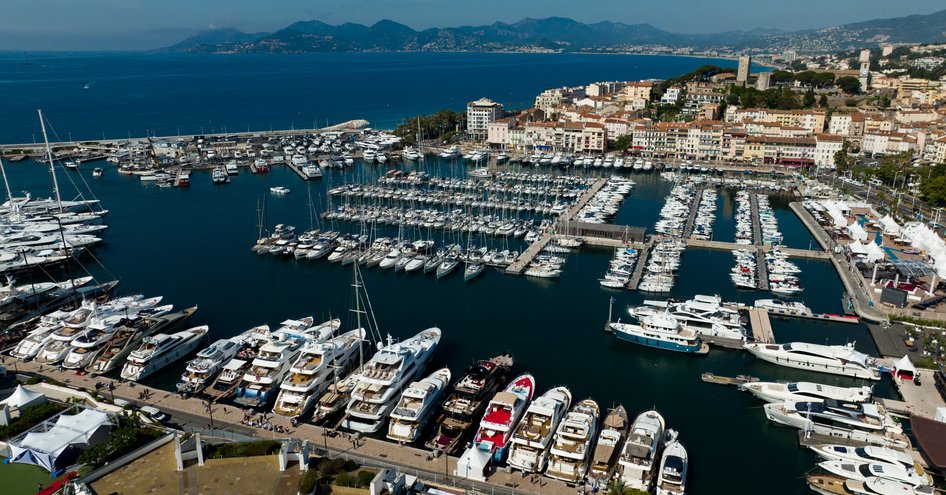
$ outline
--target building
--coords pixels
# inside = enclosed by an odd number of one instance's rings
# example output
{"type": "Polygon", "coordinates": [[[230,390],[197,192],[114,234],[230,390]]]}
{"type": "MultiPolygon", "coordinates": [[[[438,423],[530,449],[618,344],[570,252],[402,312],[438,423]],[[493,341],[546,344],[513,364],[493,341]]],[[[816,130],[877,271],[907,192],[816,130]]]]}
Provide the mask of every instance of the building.
{"type": "Polygon", "coordinates": [[[771,87],[772,72],[763,72],[758,74],[755,84],[755,88],[760,91],[765,91],[771,87]]]}
{"type": "Polygon", "coordinates": [[[626,83],[622,81],[610,81],[608,82],[600,82],[592,83],[586,86],[585,89],[587,96],[604,96],[619,92],[623,89],[626,83]]]}
{"type": "Polygon", "coordinates": [[[860,67],[858,77],[862,91],[867,91],[870,87],[871,80],[870,67],[870,63],[871,53],[869,49],[861,49],[859,57],[860,67]]]}
{"type": "Polygon", "coordinates": [[[816,142],[815,138],[799,138],[768,136],[747,136],[744,155],[746,159],[771,164],[780,164],[798,166],[813,165],[815,152],[816,142]]]}
{"type": "Polygon", "coordinates": [[[782,59],[789,64],[793,62],[797,59],[797,52],[793,50],[787,50],[782,53],[782,59]]]}
{"type": "Polygon", "coordinates": [[[618,96],[618,100],[628,102],[641,99],[648,101],[651,99],[651,93],[654,85],[654,81],[644,81],[632,82],[626,82],[618,96]]]}
{"type": "Polygon", "coordinates": [[[738,57],[738,65],[736,77],[736,83],[745,86],[747,82],[751,67],[751,57],[746,55],[738,57]]]}
{"type": "Polygon", "coordinates": [[[503,117],[503,106],[499,103],[493,101],[487,98],[482,98],[476,101],[469,102],[467,106],[467,130],[472,139],[483,140],[487,139],[488,128],[489,124],[503,117]]]}
{"type": "Polygon", "coordinates": [[[814,153],[814,162],[817,167],[825,167],[831,169],[835,168],[834,161],[834,157],[837,152],[842,150],[844,139],[842,136],[825,134],[819,134],[815,136],[816,142],[814,153]]]}
{"type": "Polygon", "coordinates": [[[669,87],[661,98],[660,103],[663,105],[672,105],[676,103],[680,96],[682,88],[677,86],[669,87]]]}

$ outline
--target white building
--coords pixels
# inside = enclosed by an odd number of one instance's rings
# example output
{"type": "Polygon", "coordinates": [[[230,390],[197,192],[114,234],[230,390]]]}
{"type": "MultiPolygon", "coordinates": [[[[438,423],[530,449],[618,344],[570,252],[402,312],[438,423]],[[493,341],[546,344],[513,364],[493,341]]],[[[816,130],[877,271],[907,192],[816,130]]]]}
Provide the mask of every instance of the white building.
{"type": "Polygon", "coordinates": [[[818,167],[834,168],[834,158],[836,153],[842,150],[844,138],[842,136],[834,135],[820,134],[816,136],[816,144],[814,154],[815,165],[818,167]]]}
{"type": "Polygon", "coordinates": [[[680,97],[682,87],[669,87],[661,98],[660,103],[663,105],[671,105],[676,103],[680,97]]]}
{"type": "Polygon", "coordinates": [[[471,137],[479,140],[486,139],[489,124],[495,121],[503,116],[503,106],[499,103],[493,101],[487,98],[482,98],[476,101],[469,102],[467,106],[467,130],[471,137]]]}

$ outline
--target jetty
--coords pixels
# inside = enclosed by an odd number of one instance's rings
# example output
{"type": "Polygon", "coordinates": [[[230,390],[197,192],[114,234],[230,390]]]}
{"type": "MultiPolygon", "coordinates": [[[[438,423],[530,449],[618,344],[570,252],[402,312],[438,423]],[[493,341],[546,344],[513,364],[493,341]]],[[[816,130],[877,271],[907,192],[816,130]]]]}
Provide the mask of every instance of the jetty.
{"type": "Polygon", "coordinates": [[[758,382],[760,378],[746,375],[738,375],[735,377],[720,376],[710,372],[706,372],[701,375],[702,382],[724,385],[728,385],[741,386],[747,383],[758,382]]]}
{"type": "Polygon", "coordinates": [[[644,272],[648,255],[654,243],[654,239],[653,238],[644,244],[639,253],[635,264],[634,271],[626,287],[631,290],[637,290],[644,272]]]}
{"type": "Polygon", "coordinates": [[[286,160],[285,163],[288,168],[294,172],[304,181],[310,180],[302,170],[300,166],[296,164],[291,160],[286,160]]]}
{"type": "Polygon", "coordinates": [[[762,243],[760,217],[758,203],[758,198],[756,194],[753,193],[749,195],[750,199],[751,216],[753,236],[753,243],[756,245],[761,245],[762,243]]]}
{"type": "Polygon", "coordinates": [[[689,215],[684,229],[683,236],[684,238],[688,238],[692,235],[695,222],[699,209],[700,202],[702,198],[702,194],[706,187],[703,185],[699,185],[694,192],[689,211],[689,215]]]}
{"type": "MultiPolygon", "coordinates": [[[[505,273],[510,274],[522,274],[525,270],[550,242],[554,238],[555,234],[554,229],[549,229],[544,232],[527,248],[506,268],[505,273]]],[[[607,183],[607,179],[598,179],[558,218],[557,225],[567,232],[567,226],[580,210],[586,206],[591,200],[607,183]]]]}
{"type": "Polygon", "coordinates": [[[774,333],[771,324],[767,310],[763,308],[753,308],[748,311],[753,338],[756,342],[769,343],[775,343],[774,333]]]}
{"type": "MultiPolygon", "coordinates": [[[[686,239],[687,247],[695,247],[730,251],[740,249],[745,249],[750,246],[744,244],[740,244],[733,242],[728,242],[708,240],[686,239]]],[[[809,250],[783,247],[779,247],[778,250],[792,257],[819,260],[827,260],[831,257],[827,252],[815,250],[809,250]]],[[[758,247],[763,254],[773,250],[772,244],[765,244],[758,247]]]]}
{"type": "Polygon", "coordinates": [[[757,276],[757,290],[767,291],[769,290],[768,269],[768,265],[765,260],[765,252],[762,246],[757,246],[756,264],[758,273],[757,276]]]}

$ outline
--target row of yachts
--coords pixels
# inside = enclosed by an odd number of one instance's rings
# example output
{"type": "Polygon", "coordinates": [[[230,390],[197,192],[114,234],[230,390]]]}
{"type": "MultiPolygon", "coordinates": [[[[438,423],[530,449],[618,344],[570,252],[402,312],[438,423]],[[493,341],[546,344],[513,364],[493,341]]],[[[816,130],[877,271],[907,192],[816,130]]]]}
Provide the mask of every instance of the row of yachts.
{"type": "Polygon", "coordinates": [[[710,195],[703,195],[696,197],[696,185],[690,181],[682,181],[673,186],[660,212],[658,220],[655,224],[655,232],[665,237],[655,242],[649,253],[642,277],[637,289],[644,292],[659,293],[669,293],[674,285],[681,258],[686,246],[684,239],[689,221],[694,207],[711,209],[710,215],[715,217],[715,190],[712,190],[710,195]],[[706,206],[702,204],[706,197],[706,206]]]}
{"type": "Polygon", "coordinates": [[[341,206],[360,205],[372,207],[382,207],[386,204],[392,203],[406,207],[429,205],[467,210],[490,210],[548,215],[562,213],[575,202],[570,198],[556,197],[549,199],[538,197],[473,192],[469,193],[444,191],[404,190],[399,189],[389,190],[377,186],[357,193],[337,194],[345,200],[341,206]]]}
{"type": "Polygon", "coordinates": [[[624,201],[631,192],[635,184],[632,180],[612,176],[607,181],[579,210],[572,219],[575,221],[589,223],[606,223],[616,215],[624,201]]]}
{"type": "Polygon", "coordinates": [[[702,191],[690,235],[691,238],[701,240],[708,240],[712,239],[713,231],[713,224],[715,223],[718,197],[717,191],[711,188],[707,188],[702,191]]]}
{"type": "MultiPolygon", "coordinates": [[[[522,195],[528,197],[553,197],[576,198],[586,189],[594,183],[594,179],[584,177],[526,173],[503,170],[495,170],[483,176],[473,175],[466,179],[446,176],[433,176],[421,171],[408,171],[392,170],[378,179],[378,187],[389,189],[394,188],[404,188],[412,190],[469,192],[514,195],[522,195]]],[[[349,193],[357,194],[363,190],[370,193],[372,186],[355,183],[348,186],[331,190],[342,194],[349,193]]]]}
{"type": "Polygon", "coordinates": [[[873,397],[871,387],[842,387],[811,382],[771,382],[749,381],[739,387],[766,402],[763,408],[767,418],[775,423],[795,428],[807,434],[846,439],[859,445],[814,443],[807,446],[821,459],[817,464],[818,472],[807,475],[806,480],[813,491],[824,495],[933,494],[932,478],[906,450],[911,445],[901,426],[873,397]]]}
{"type": "MultiPolygon", "coordinates": [[[[533,225],[533,219],[520,219],[513,212],[487,213],[489,212],[473,213],[466,209],[459,208],[444,210],[429,208],[405,208],[392,206],[340,205],[335,208],[322,214],[323,219],[329,221],[340,221],[380,225],[404,226],[460,232],[480,233],[487,235],[523,237],[533,225]]],[[[562,204],[554,205],[549,204],[539,206],[539,214],[557,215],[565,212],[569,206],[562,204]]]]}

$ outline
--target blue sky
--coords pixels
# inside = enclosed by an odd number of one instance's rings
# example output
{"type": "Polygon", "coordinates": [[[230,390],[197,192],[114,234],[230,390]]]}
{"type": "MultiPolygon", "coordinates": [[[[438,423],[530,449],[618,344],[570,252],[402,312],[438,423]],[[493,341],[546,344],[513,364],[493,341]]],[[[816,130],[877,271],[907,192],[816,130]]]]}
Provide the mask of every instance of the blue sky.
{"type": "Polygon", "coordinates": [[[235,27],[247,32],[272,31],[298,20],[316,19],[333,24],[345,22],[371,23],[387,18],[418,28],[488,24],[496,21],[513,22],[525,17],[564,16],[587,22],[606,20],[634,23],[648,23],[671,32],[702,33],[761,27],[791,30],[814,28],[878,18],[930,13],[946,7],[942,0],[792,0],[596,0],[3,0],[0,18],[0,50],[88,50],[145,49],[166,46],[207,27],[235,27]]]}

